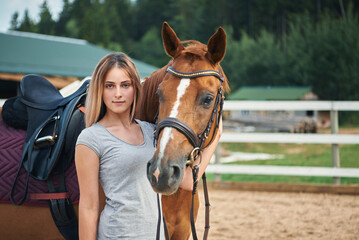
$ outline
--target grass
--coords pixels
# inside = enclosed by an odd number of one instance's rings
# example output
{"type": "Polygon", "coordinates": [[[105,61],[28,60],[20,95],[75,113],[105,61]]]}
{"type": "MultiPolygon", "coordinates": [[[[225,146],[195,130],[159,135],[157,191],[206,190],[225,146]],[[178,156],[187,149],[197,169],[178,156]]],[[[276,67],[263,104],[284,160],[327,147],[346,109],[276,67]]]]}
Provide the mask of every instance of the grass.
{"type": "MultiPolygon", "coordinates": [[[[304,166],[327,167],[332,167],[331,152],[331,145],[317,144],[294,144],[256,143],[228,143],[221,146],[226,150],[224,151],[237,152],[235,151],[255,153],[284,154],[284,159],[245,161],[239,161],[229,164],[250,165],[266,165],[289,166],[304,166]]],[[[267,182],[304,183],[333,184],[333,177],[318,177],[286,176],[254,175],[230,174],[222,174],[222,180],[227,181],[254,182],[267,182]]],[[[340,167],[359,168],[359,145],[353,145],[340,145],[340,167]]],[[[341,184],[359,184],[359,178],[341,178],[341,184]]],[[[208,178],[210,181],[214,179],[214,174],[208,174],[208,178]]]]}

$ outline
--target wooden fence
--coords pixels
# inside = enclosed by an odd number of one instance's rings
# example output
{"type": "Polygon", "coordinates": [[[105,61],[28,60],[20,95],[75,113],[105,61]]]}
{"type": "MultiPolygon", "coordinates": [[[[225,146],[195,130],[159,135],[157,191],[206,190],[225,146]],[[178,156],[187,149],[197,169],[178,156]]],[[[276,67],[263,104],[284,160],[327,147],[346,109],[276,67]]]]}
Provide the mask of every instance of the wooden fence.
{"type": "Polygon", "coordinates": [[[328,176],[333,177],[333,181],[336,185],[340,183],[340,177],[359,177],[359,168],[340,168],[339,144],[359,144],[359,135],[351,134],[338,134],[338,111],[359,111],[359,101],[225,101],[224,106],[224,110],[233,111],[240,111],[244,110],[253,111],[305,111],[309,110],[316,111],[330,111],[331,121],[331,134],[313,134],[291,133],[236,133],[224,132],[219,143],[241,143],[245,142],[258,143],[292,143],[315,144],[332,144],[332,167],[319,167],[273,166],[245,165],[240,165],[220,164],[220,147],[217,147],[216,154],[216,160],[215,164],[210,164],[205,171],[211,173],[216,173],[216,180],[220,179],[220,175],[225,173],[234,174],[269,175],[317,176],[328,176]]]}

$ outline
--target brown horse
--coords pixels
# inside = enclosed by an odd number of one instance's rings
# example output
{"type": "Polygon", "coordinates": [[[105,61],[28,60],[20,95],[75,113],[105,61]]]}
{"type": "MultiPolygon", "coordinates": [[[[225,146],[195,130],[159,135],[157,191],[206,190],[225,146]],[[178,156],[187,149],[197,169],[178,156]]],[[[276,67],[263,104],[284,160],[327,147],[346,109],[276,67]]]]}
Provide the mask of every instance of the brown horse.
{"type": "MultiPolygon", "coordinates": [[[[225,54],[226,44],[226,36],[224,31],[221,27],[209,40],[207,46],[195,40],[181,42],[174,31],[168,24],[164,23],[162,29],[163,42],[166,53],[173,58],[167,65],[153,73],[143,84],[143,96],[140,111],[140,119],[153,122],[158,111],[157,120],[159,124],[166,122],[157,131],[157,146],[153,158],[149,161],[147,176],[154,190],[159,193],[163,194],[162,199],[163,213],[166,220],[171,239],[188,239],[190,235],[190,211],[192,192],[183,190],[179,188],[184,172],[188,158],[194,147],[189,138],[181,129],[185,125],[194,132],[195,137],[204,132],[214,112],[218,106],[214,103],[221,88],[228,92],[229,86],[220,64],[225,54]],[[172,125],[173,121],[177,122],[176,126],[172,125]]],[[[208,146],[215,132],[216,124],[212,124],[203,143],[202,148],[208,146]]],[[[195,198],[194,215],[196,219],[198,211],[198,197],[196,193],[195,198]]]]}
{"type": "MultiPolygon", "coordinates": [[[[196,41],[188,41],[188,47],[183,45],[168,24],[164,23],[162,30],[163,41],[167,54],[174,58],[166,66],[152,74],[150,78],[145,81],[143,88],[143,95],[140,113],[140,118],[152,123],[158,110],[158,121],[170,116],[176,102],[177,90],[182,80],[166,72],[167,67],[171,66],[182,72],[191,72],[205,70],[213,70],[224,75],[223,89],[229,91],[227,80],[219,64],[225,55],[226,41],[225,33],[221,27],[210,39],[207,46],[196,41]]],[[[155,191],[163,193],[162,201],[163,211],[168,227],[171,239],[188,239],[190,234],[190,225],[189,220],[191,200],[191,192],[178,188],[182,178],[187,158],[192,149],[191,145],[183,134],[175,130],[169,131],[172,135],[165,146],[164,142],[166,129],[158,135],[158,143],[155,155],[150,162],[148,174],[150,180],[155,191]],[[157,166],[160,172],[159,182],[153,182],[153,166],[157,166]],[[166,172],[169,168],[174,174],[170,175],[166,172]]],[[[10,204],[0,203],[0,234],[2,239],[34,239],[38,240],[45,239],[64,239],[53,222],[49,207],[17,206],[10,204]]],[[[217,78],[212,76],[204,76],[190,80],[177,109],[176,117],[186,123],[196,133],[202,132],[208,122],[213,108],[212,100],[216,98],[220,84],[217,78]]],[[[203,147],[208,145],[214,132],[214,124],[203,147]]],[[[196,194],[194,212],[196,218],[198,210],[198,195],[196,194]]],[[[103,192],[101,191],[102,202],[105,203],[103,192]]],[[[77,204],[73,205],[77,214],[77,204]]]]}

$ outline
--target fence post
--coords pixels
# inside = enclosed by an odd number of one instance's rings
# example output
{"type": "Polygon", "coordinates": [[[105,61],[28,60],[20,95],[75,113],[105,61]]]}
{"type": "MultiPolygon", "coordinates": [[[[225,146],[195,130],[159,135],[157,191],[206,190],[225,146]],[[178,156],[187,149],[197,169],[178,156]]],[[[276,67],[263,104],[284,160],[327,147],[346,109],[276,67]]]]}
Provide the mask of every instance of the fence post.
{"type": "MultiPolygon", "coordinates": [[[[331,124],[331,133],[333,134],[337,134],[339,130],[338,115],[338,111],[336,110],[331,110],[330,114],[331,124]]],[[[340,166],[339,146],[338,144],[337,144],[332,144],[332,166],[335,168],[339,168],[340,166]]],[[[333,177],[333,184],[340,185],[340,177],[333,177]]]]}
{"type": "MultiPolygon", "coordinates": [[[[218,143],[218,144],[215,151],[215,164],[220,164],[221,150],[221,143],[218,143]]],[[[221,181],[221,174],[218,174],[218,173],[214,175],[214,181],[221,181]]]]}

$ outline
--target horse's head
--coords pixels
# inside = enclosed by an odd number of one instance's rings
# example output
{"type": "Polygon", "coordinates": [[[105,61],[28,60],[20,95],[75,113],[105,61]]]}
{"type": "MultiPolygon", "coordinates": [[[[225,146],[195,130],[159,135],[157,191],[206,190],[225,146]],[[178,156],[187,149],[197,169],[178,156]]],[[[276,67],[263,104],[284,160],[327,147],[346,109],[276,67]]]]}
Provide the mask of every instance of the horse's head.
{"type": "Polygon", "coordinates": [[[207,46],[197,41],[187,41],[182,43],[175,33],[168,24],[164,23],[162,29],[163,43],[167,54],[173,58],[165,68],[161,69],[163,73],[163,78],[158,90],[159,103],[158,120],[159,125],[156,130],[157,147],[154,155],[148,164],[147,176],[153,188],[157,192],[168,195],[174,193],[178,188],[182,180],[185,167],[190,155],[195,157],[199,155],[199,150],[194,150],[197,146],[200,150],[208,146],[216,131],[222,108],[224,91],[229,91],[228,83],[220,64],[225,54],[226,44],[226,36],[224,31],[221,27],[209,40],[207,46]],[[185,47],[183,43],[189,44],[185,47]]]}

